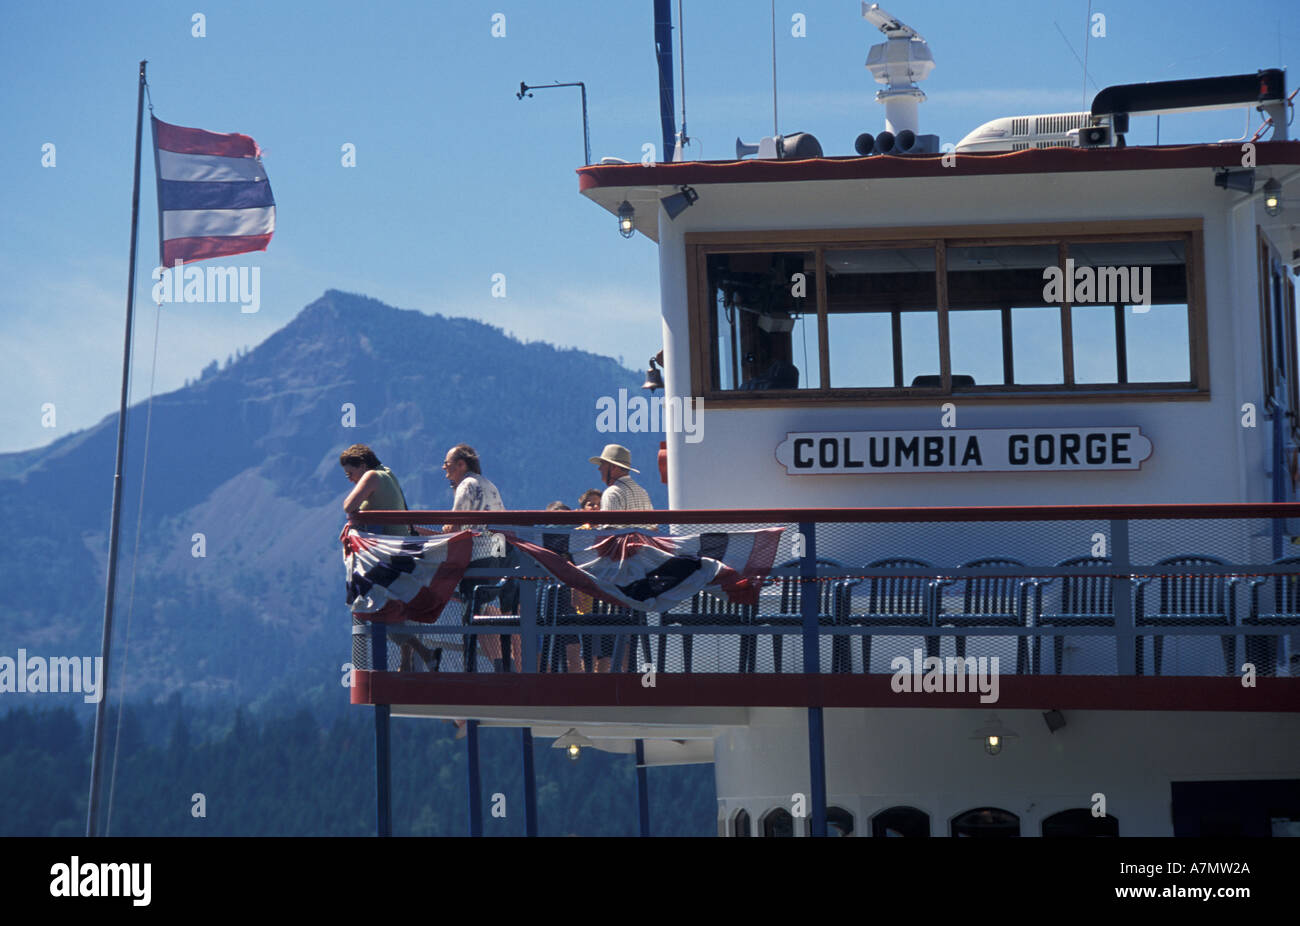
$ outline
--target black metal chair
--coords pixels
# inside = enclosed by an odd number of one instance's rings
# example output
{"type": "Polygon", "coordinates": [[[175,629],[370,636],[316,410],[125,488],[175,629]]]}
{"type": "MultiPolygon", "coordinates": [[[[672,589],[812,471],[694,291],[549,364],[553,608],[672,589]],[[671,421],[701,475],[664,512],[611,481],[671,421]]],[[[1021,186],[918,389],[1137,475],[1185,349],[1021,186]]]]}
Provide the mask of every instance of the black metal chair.
{"type": "MultiPolygon", "coordinates": [[[[1300,576],[1292,574],[1256,577],[1250,581],[1250,602],[1249,613],[1242,621],[1242,626],[1275,625],[1300,627],[1300,576]],[[1272,588],[1271,610],[1264,611],[1265,604],[1261,600],[1261,588],[1270,584],[1272,588]]],[[[1258,675],[1275,675],[1279,640],[1277,635],[1248,635],[1245,641],[1246,659],[1255,665],[1258,675]]],[[[1273,560],[1273,565],[1300,565],[1300,555],[1273,560]]]]}
{"type": "MultiPolygon", "coordinates": [[[[1180,575],[1148,577],[1138,580],[1135,607],[1135,622],[1138,632],[1136,643],[1136,674],[1144,675],[1144,645],[1143,628],[1157,629],[1165,632],[1152,634],[1154,674],[1161,675],[1164,635],[1178,627],[1207,626],[1233,627],[1235,623],[1235,589],[1238,577],[1219,574],[1215,575],[1180,575]],[[1148,601],[1147,588],[1152,582],[1158,583],[1158,600],[1153,605],[1148,601]]],[[[1179,566],[1228,565],[1223,559],[1208,555],[1186,554],[1165,558],[1156,563],[1156,567],[1179,566]]],[[[1233,674],[1236,650],[1236,637],[1231,634],[1222,634],[1221,639],[1227,675],[1233,674]]]]}
{"type": "MultiPolygon", "coordinates": [[[[1114,627],[1113,580],[1109,574],[1050,577],[1035,583],[1035,610],[1038,626],[1059,628],[1065,630],[1074,627],[1114,627]],[[1042,601],[1044,588],[1055,584],[1059,577],[1061,583],[1058,607],[1044,610],[1042,601]]],[[[1108,570],[1112,563],[1109,558],[1102,557],[1080,556],[1066,559],[1056,564],[1060,567],[1094,567],[1100,570],[1108,570]]],[[[1061,675],[1066,633],[1053,634],[1054,675],[1061,675]]],[[[1041,636],[1035,636],[1033,652],[1033,670],[1036,675],[1041,672],[1041,636]]]]}
{"type": "MultiPolygon", "coordinates": [[[[936,605],[937,572],[932,564],[922,560],[905,558],[884,558],[867,564],[866,569],[889,569],[908,570],[906,575],[866,578],[847,583],[843,591],[845,601],[843,623],[850,626],[870,627],[876,625],[911,626],[933,628],[936,605]],[[853,607],[853,597],[865,598],[865,608],[860,611],[853,607]],[[861,585],[856,595],[852,590],[855,585],[861,585]]],[[[871,633],[863,633],[860,646],[864,673],[870,674],[872,639],[871,633]]],[[[926,636],[927,656],[938,655],[939,638],[935,636],[926,636]]]]}
{"type": "MultiPolygon", "coordinates": [[[[936,584],[936,605],[935,621],[936,627],[951,626],[957,628],[1000,626],[1011,627],[1028,627],[1028,591],[1037,580],[1015,576],[988,576],[975,575],[939,580],[936,584]],[[962,584],[962,609],[954,613],[944,613],[943,608],[942,589],[955,584],[962,584]]],[[[1025,567],[1024,563],[1014,559],[993,557],[978,559],[963,564],[958,568],[984,568],[1025,567]]],[[[1017,674],[1022,673],[1028,660],[1027,637],[1017,636],[1017,674]]],[[[966,652],[966,636],[957,634],[954,638],[957,656],[964,659],[966,652]]]]}
{"type": "MultiPolygon", "coordinates": [[[[518,628],[520,624],[519,614],[478,615],[479,608],[493,601],[499,600],[508,580],[503,577],[497,580],[474,585],[470,596],[465,602],[462,624],[467,626],[473,624],[518,628]]],[[[477,672],[478,634],[463,634],[464,672],[477,672]]],[[[510,634],[500,634],[502,671],[510,671],[512,664],[510,634]]]]}
{"type": "MultiPolygon", "coordinates": [[[[776,613],[763,613],[761,605],[753,617],[754,624],[775,627],[803,628],[800,576],[771,576],[764,585],[777,585],[779,589],[778,609],[776,613]]],[[[825,627],[840,625],[845,609],[845,588],[847,580],[818,581],[818,625],[825,627]]],[[[850,668],[848,638],[835,636],[832,643],[832,672],[848,672],[850,668]]],[[[781,633],[773,633],[772,637],[773,657],[775,672],[783,672],[783,642],[781,633]]],[[[844,567],[836,561],[818,558],[816,564],[819,572],[823,569],[842,571],[844,567]]],[[[801,559],[792,559],[780,564],[777,568],[797,567],[801,563],[801,559]]],[[[756,656],[757,637],[754,646],[756,656]]]]}
{"type": "MultiPolygon", "coordinates": [[[[740,627],[753,626],[757,606],[736,604],[706,592],[698,592],[691,599],[689,610],[679,611],[673,610],[660,612],[660,626],[675,624],[687,629],[691,627],[734,625],[740,627]]],[[[751,634],[740,634],[739,639],[740,653],[738,671],[742,673],[755,671],[757,638],[751,634]]],[[[693,646],[694,638],[690,631],[680,634],[683,657],[683,672],[689,674],[692,670],[693,646]]],[[[658,644],[658,671],[666,671],[667,634],[660,634],[658,644]]]]}

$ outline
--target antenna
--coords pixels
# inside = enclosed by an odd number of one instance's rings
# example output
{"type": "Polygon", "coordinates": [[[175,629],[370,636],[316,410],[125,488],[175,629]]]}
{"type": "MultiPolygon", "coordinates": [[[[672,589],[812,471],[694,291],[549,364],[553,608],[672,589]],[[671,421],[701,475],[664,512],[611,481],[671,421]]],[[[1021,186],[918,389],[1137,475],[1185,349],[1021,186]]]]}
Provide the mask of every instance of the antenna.
{"type": "Polygon", "coordinates": [[[772,52],[773,98],[773,138],[779,134],[778,125],[777,102],[777,77],[776,44],[775,5],[775,0],[771,0],[771,30],[772,52]]]}
{"type": "Polygon", "coordinates": [[[1089,0],[1088,6],[1088,10],[1085,21],[1085,48],[1083,62],[1083,94],[1082,109],[1086,111],[1089,107],[1089,102],[1087,98],[1087,85],[1088,79],[1087,62],[1090,40],[1090,32],[1092,0],[1089,0]]]}

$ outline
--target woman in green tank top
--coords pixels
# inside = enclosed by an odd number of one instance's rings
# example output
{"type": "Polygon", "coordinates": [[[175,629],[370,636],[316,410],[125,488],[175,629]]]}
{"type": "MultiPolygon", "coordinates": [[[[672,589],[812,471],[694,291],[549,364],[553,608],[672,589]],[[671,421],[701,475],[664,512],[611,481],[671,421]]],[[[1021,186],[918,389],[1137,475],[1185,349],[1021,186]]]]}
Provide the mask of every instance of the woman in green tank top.
{"type": "MultiPolygon", "coordinates": [[[[355,485],[343,503],[344,510],[350,515],[364,510],[407,510],[407,505],[398,480],[388,467],[383,466],[370,448],[363,444],[354,444],[340,454],[340,463],[347,477],[355,485]]],[[[407,536],[413,532],[408,525],[373,525],[369,532],[391,535],[407,536]]]]}
{"type": "MultiPolygon", "coordinates": [[[[342,505],[349,515],[366,510],[409,510],[397,479],[390,469],[382,465],[372,450],[364,444],[355,444],[340,453],[340,463],[348,479],[354,486],[342,505]]],[[[441,659],[441,648],[429,649],[417,637],[407,634],[393,634],[393,640],[401,646],[400,671],[411,671],[413,667],[413,654],[418,653],[432,671],[438,671],[441,659]]],[[[370,526],[370,532],[397,536],[408,536],[416,533],[411,526],[402,524],[370,526]]]]}

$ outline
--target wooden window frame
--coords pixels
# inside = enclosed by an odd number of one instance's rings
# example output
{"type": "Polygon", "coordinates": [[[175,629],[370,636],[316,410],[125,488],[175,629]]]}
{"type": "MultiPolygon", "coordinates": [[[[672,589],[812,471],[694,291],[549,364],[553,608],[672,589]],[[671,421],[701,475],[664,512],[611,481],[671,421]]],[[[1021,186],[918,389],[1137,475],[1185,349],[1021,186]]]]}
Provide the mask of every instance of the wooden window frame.
{"type": "MultiPolygon", "coordinates": [[[[690,341],[690,394],[705,398],[713,408],[746,408],[771,406],[890,405],[932,402],[937,397],[956,397],[977,403],[1122,402],[1161,400],[1207,400],[1210,396],[1207,316],[1205,298],[1203,221],[1199,218],[1096,222],[998,224],[975,226],[919,226],[903,228],[717,232],[691,232],[684,235],[690,341]],[[1133,383],[1074,384],[1071,304],[1060,304],[1064,385],[981,385],[952,389],[947,274],[947,248],[1004,245],[1051,244],[1057,246],[1059,263],[1063,266],[1071,243],[1178,239],[1186,241],[1189,384],[1133,383]],[[929,245],[935,248],[940,387],[827,388],[831,378],[825,266],[825,250],[858,247],[916,247],[929,245]],[[711,254],[799,251],[815,253],[820,388],[749,391],[718,389],[711,380],[713,349],[710,312],[717,311],[708,289],[707,259],[711,254]]],[[[1119,368],[1117,378],[1124,378],[1127,370],[1119,368]]]]}

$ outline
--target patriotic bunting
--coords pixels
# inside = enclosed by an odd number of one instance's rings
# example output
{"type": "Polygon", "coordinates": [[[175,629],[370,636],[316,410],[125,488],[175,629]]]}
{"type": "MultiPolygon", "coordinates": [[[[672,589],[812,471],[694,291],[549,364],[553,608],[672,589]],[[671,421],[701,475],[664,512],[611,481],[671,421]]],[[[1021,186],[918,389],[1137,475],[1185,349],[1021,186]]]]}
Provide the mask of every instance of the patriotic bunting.
{"type": "Polygon", "coordinates": [[[408,621],[434,623],[450,600],[470,561],[473,539],[472,532],[411,537],[364,533],[350,527],[345,535],[343,543],[347,579],[346,596],[350,608],[359,619],[389,623],[408,621]]]}
{"type": "Polygon", "coordinates": [[[507,541],[536,560],[544,569],[571,587],[607,602],[644,611],[665,611],[700,591],[708,591],[737,604],[757,604],[759,588],[773,566],[782,527],[745,531],[719,532],[674,536],[651,536],[634,532],[600,537],[593,546],[577,551],[569,550],[570,533],[545,533],[541,545],[525,541],[510,533],[504,533],[507,541]]]}
{"type": "Polygon", "coordinates": [[[178,260],[188,262],[266,249],[275,229],[275,204],[256,142],[249,136],[234,133],[222,134],[168,124],[151,117],[155,150],[163,266],[170,267],[178,260]]]}

